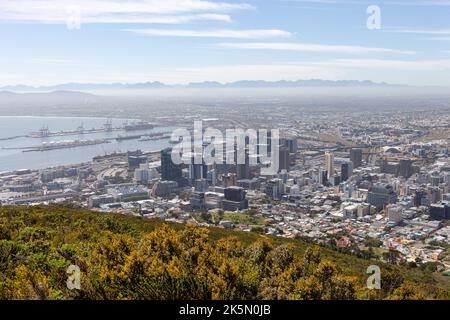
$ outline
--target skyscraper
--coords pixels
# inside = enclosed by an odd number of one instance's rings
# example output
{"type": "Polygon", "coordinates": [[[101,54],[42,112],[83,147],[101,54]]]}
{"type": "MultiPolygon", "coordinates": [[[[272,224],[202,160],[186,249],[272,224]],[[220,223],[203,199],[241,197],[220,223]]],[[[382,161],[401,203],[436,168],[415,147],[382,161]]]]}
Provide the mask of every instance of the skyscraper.
{"type": "Polygon", "coordinates": [[[296,153],[298,150],[298,142],[296,138],[286,139],[287,147],[289,148],[289,152],[292,153],[296,153]]]}
{"type": "Polygon", "coordinates": [[[173,163],[172,158],[172,148],[166,148],[161,151],[161,176],[162,180],[167,181],[175,181],[179,180],[182,176],[182,170],[180,165],[177,165],[173,163]]]}
{"type": "Polygon", "coordinates": [[[319,169],[318,178],[318,180],[319,184],[324,185],[326,185],[328,181],[328,176],[327,171],[323,169],[319,169]]]}
{"type": "Polygon", "coordinates": [[[396,193],[393,189],[391,185],[375,184],[369,189],[367,201],[370,204],[378,208],[378,209],[383,208],[384,205],[397,203],[398,198],[396,193]]]}
{"type": "Polygon", "coordinates": [[[298,150],[298,142],[296,138],[283,138],[281,139],[280,140],[280,145],[288,148],[290,153],[296,153],[298,150]]]}
{"type": "Polygon", "coordinates": [[[332,176],[334,175],[334,154],[329,152],[328,152],[326,153],[325,154],[325,164],[328,175],[328,179],[332,176]]]}
{"type": "Polygon", "coordinates": [[[267,135],[265,138],[263,134],[262,134],[263,132],[258,131],[257,140],[257,150],[258,154],[266,152],[267,156],[269,156],[271,155],[272,147],[272,132],[271,130],[267,130],[267,135]],[[260,138],[260,133],[262,136],[260,138]],[[260,139],[261,138],[262,138],[262,140],[260,139]]]}
{"type": "Polygon", "coordinates": [[[424,203],[427,198],[427,193],[426,191],[421,189],[422,190],[418,190],[415,192],[414,203],[415,206],[418,207],[424,204],[424,203]]]}
{"type": "Polygon", "coordinates": [[[278,170],[279,172],[282,170],[290,171],[290,156],[289,149],[286,147],[280,147],[279,150],[279,166],[278,170]]]}
{"type": "Polygon", "coordinates": [[[356,148],[354,148],[350,150],[350,160],[353,164],[353,168],[357,168],[361,166],[362,164],[362,149],[356,148]]]}
{"type": "Polygon", "coordinates": [[[206,164],[190,164],[189,167],[189,179],[193,182],[194,182],[199,179],[205,179],[207,178],[207,174],[208,168],[206,164]]]}
{"type": "Polygon", "coordinates": [[[247,147],[245,149],[245,163],[237,163],[237,150],[235,150],[236,156],[235,154],[236,162],[236,176],[237,180],[245,179],[249,179],[250,177],[250,167],[249,162],[250,164],[249,155],[249,151],[247,147]]]}
{"type": "Polygon", "coordinates": [[[413,161],[409,159],[403,159],[399,161],[398,176],[401,176],[407,179],[410,178],[413,173],[413,169],[412,165],[413,161]]]}
{"type": "Polygon", "coordinates": [[[341,164],[341,181],[343,182],[348,180],[349,176],[349,166],[350,164],[346,162],[341,164]]]}

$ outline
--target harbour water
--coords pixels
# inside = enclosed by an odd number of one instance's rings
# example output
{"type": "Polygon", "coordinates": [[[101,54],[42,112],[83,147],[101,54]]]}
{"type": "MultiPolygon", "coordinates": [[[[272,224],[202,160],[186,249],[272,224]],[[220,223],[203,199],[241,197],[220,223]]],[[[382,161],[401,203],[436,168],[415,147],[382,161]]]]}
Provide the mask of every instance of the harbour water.
{"type": "MultiPolygon", "coordinates": [[[[170,145],[167,137],[159,140],[141,141],[137,139],[125,139],[117,141],[115,138],[119,136],[153,134],[159,132],[171,132],[174,128],[164,127],[128,132],[122,131],[98,132],[87,134],[77,134],[37,138],[25,137],[31,132],[47,126],[51,132],[68,131],[76,130],[81,124],[86,130],[94,128],[103,128],[108,119],[102,118],[58,117],[20,117],[0,116],[0,139],[11,137],[21,137],[8,140],[0,140],[0,172],[21,169],[39,169],[68,164],[75,164],[90,161],[96,156],[117,152],[133,151],[139,149],[143,151],[158,151],[170,145]],[[90,140],[97,140],[110,139],[110,143],[83,146],[72,148],[51,150],[40,152],[23,152],[23,148],[32,147],[59,141],[90,140]]],[[[127,120],[123,119],[111,119],[112,127],[122,127],[127,120]]]]}

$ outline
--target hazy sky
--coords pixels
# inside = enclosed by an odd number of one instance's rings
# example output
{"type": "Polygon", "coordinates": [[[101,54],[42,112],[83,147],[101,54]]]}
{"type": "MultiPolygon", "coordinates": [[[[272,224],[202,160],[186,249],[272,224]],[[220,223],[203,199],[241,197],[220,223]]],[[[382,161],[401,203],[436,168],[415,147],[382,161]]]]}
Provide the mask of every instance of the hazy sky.
{"type": "Polygon", "coordinates": [[[226,82],[246,79],[291,80],[316,78],[333,80],[344,79],[382,81],[401,84],[450,86],[450,0],[393,0],[389,1],[329,0],[242,0],[205,1],[196,0],[0,0],[0,85],[15,84],[52,84],[70,82],[126,82],[159,81],[170,83],[182,83],[208,80],[226,82]],[[381,10],[381,29],[368,29],[367,24],[368,17],[367,8],[371,5],[378,5],[381,10]]]}

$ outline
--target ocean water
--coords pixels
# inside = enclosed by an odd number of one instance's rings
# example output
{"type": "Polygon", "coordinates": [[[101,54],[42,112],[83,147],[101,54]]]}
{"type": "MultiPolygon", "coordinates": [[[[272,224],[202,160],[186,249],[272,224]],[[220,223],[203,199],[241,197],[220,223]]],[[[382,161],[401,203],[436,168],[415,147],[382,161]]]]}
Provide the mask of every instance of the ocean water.
{"type": "MultiPolygon", "coordinates": [[[[8,140],[0,140],[0,172],[21,169],[40,169],[69,164],[76,164],[89,161],[96,156],[114,152],[120,152],[133,151],[139,149],[143,151],[158,151],[169,146],[169,139],[150,141],[126,140],[120,141],[111,140],[111,143],[77,147],[69,149],[59,149],[41,152],[24,152],[20,149],[7,149],[39,146],[44,142],[71,140],[87,140],[113,138],[118,136],[135,135],[160,132],[171,132],[174,128],[164,127],[155,127],[154,129],[128,132],[123,131],[103,132],[88,134],[79,134],[40,138],[33,138],[25,137],[8,140]]],[[[31,132],[39,131],[43,126],[47,126],[51,132],[57,132],[63,130],[75,130],[82,124],[85,129],[102,128],[107,120],[103,118],[57,117],[20,117],[0,116],[0,138],[27,135],[31,132]]],[[[126,120],[122,119],[111,119],[113,127],[121,127],[126,120]]]]}

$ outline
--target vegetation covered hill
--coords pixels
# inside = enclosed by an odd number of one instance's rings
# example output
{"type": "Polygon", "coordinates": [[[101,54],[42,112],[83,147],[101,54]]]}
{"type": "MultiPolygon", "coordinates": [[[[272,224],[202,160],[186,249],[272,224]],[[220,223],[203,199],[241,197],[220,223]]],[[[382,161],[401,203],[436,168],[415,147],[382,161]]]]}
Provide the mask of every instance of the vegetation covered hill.
{"type": "Polygon", "coordinates": [[[119,215],[97,213],[84,210],[53,206],[36,206],[32,207],[0,207],[0,299],[449,299],[448,282],[434,274],[425,272],[420,269],[386,265],[376,261],[365,260],[295,240],[268,237],[254,233],[235,232],[218,229],[205,229],[119,215]],[[373,264],[380,265],[382,272],[382,290],[370,290],[366,289],[367,267],[373,264]],[[67,288],[67,267],[77,265],[81,271],[81,290],[71,290],[67,288]]]}

